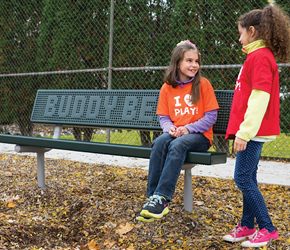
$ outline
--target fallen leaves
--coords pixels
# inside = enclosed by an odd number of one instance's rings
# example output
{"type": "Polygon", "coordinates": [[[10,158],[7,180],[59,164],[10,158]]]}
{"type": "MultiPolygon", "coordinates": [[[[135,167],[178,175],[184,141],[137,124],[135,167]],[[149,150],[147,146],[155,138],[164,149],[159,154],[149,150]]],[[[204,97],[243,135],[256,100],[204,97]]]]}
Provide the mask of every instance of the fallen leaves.
{"type": "Polygon", "coordinates": [[[119,236],[122,236],[126,234],[131,231],[134,227],[132,224],[128,223],[124,224],[121,224],[116,231],[117,234],[119,234],[119,236]]]}
{"type": "Polygon", "coordinates": [[[12,208],[16,207],[16,203],[12,200],[7,202],[7,206],[8,208],[12,208]]]}
{"type": "Polygon", "coordinates": [[[88,249],[91,250],[100,250],[100,248],[96,242],[95,240],[91,240],[88,244],[88,249]]]}
{"type": "MultiPolygon", "coordinates": [[[[141,169],[121,168],[61,160],[46,160],[46,179],[47,189],[43,191],[36,187],[36,161],[34,157],[16,155],[0,154],[0,249],[45,250],[107,250],[172,249],[212,249],[239,249],[239,244],[229,244],[222,241],[221,236],[233,227],[238,221],[242,212],[242,197],[232,180],[226,180],[202,177],[193,177],[193,202],[194,210],[191,214],[183,211],[183,177],[179,179],[174,199],[170,206],[170,212],[165,218],[149,223],[139,223],[135,219],[145,200],[147,172],[141,169]]],[[[289,213],[289,187],[273,185],[260,185],[274,223],[278,228],[280,235],[280,240],[272,243],[267,249],[287,249],[290,243],[289,234],[289,213]]]]}

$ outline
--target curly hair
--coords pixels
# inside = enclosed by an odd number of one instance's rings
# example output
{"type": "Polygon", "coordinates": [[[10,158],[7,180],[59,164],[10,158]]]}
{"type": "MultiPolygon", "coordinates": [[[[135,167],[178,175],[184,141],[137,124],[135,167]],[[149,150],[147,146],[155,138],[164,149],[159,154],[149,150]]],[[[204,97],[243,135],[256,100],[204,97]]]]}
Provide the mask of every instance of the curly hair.
{"type": "MultiPolygon", "coordinates": [[[[168,84],[173,86],[174,88],[178,86],[177,82],[177,78],[179,69],[178,68],[180,63],[183,59],[185,52],[192,50],[196,51],[198,53],[198,57],[199,65],[201,64],[201,55],[196,45],[190,42],[185,41],[180,43],[173,49],[171,57],[170,64],[166,71],[164,75],[164,79],[162,80],[168,84]]],[[[199,68],[199,70],[196,74],[192,82],[192,94],[191,92],[192,103],[197,103],[200,97],[200,85],[201,71],[199,68]]]]}
{"type": "Polygon", "coordinates": [[[238,19],[238,23],[244,28],[249,29],[250,26],[254,26],[258,33],[258,37],[257,38],[265,40],[266,44],[273,52],[276,58],[282,62],[288,62],[290,58],[290,19],[284,11],[277,5],[270,4],[262,9],[256,9],[249,12],[243,15],[238,19]]]}

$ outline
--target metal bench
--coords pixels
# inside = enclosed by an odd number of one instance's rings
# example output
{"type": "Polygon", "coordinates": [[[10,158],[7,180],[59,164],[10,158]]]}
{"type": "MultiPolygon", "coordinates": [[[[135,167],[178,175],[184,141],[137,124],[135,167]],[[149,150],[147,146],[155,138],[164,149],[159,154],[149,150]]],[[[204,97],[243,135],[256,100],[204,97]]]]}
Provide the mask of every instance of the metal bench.
{"type": "MultiPolygon", "coordinates": [[[[150,158],[150,154],[151,148],[142,146],[96,142],[90,142],[71,140],[64,140],[60,139],[61,132],[63,126],[70,127],[80,126],[81,127],[102,128],[140,130],[161,131],[157,117],[155,113],[159,92],[158,90],[90,90],[70,89],[68,90],[38,90],[37,92],[31,117],[31,123],[37,123],[54,125],[54,134],[52,138],[44,138],[29,136],[12,135],[0,134],[0,142],[12,144],[16,144],[15,148],[16,152],[33,152],[37,153],[37,180],[39,188],[45,188],[45,152],[54,149],[58,149],[78,151],[123,156],[141,158],[150,158]]],[[[197,164],[211,165],[225,163],[227,156],[225,152],[188,152],[183,168],[185,172],[184,187],[184,206],[186,211],[192,211],[192,183],[191,168],[197,164]]],[[[232,98],[233,92],[224,90],[215,91],[220,107],[217,122],[214,127],[214,133],[219,134],[225,134],[232,98]]]]}

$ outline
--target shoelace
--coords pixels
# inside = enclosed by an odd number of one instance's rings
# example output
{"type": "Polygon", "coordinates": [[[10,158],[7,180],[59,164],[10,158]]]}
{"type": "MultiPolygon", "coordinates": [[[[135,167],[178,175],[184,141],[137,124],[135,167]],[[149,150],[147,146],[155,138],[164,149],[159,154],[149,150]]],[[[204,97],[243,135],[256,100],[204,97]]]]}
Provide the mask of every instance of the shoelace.
{"type": "Polygon", "coordinates": [[[154,196],[150,197],[151,198],[148,203],[148,207],[149,206],[153,207],[156,206],[157,203],[162,204],[162,199],[161,201],[162,197],[157,195],[152,195],[154,196]]]}
{"type": "Polygon", "coordinates": [[[242,228],[240,225],[238,225],[232,230],[232,234],[234,235],[234,238],[237,234],[239,232],[243,229],[242,228]]]}
{"type": "Polygon", "coordinates": [[[150,196],[147,200],[147,201],[143,206],[143,208],[147,206],[153,198],[153,196],[150,196]]]}
{"type": "Polygon", "coordinates": [[[261,238],[263,235],[264,237],[264,233],[260,231],[256,231],[252,237],[251,236],[251,240],[253,240],[261,238]]]}

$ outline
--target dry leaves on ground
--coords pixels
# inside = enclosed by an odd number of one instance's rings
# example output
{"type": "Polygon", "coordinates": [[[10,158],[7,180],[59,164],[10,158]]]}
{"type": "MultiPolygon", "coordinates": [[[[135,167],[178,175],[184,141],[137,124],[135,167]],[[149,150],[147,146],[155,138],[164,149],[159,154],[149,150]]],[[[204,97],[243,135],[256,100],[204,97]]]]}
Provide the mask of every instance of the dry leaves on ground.
{"type": "MultiPolygon", "coordinates": [[[[120,249],[132,250],[141,249],[240,249],[239,244],[230,244],[222,241],[220,237],[237,223],[242,212],[241,195],[235,186],[233,181],[204,177],[193,177],[194,211],[190,214],[183,211],[183,180],[180,176],[174,199],[170,206],[170,213],[163,219],[150,223],[137,222],[135,218],[144,203],[146,186],[147,172],[141,169],[114,167],[60,160],[46,159],[46,180],[47,188],[44,192],[36,187],[36,161],[34,157],[16,155],[0,154],[0,249],[66,250],[77,249],[83,250],[120,249]]],[[[274,185],[261,185],[261,189],[266,200],[272,218],[280,233],[280,239],[264,249],[289,249],[289,187],[274,185]]]]}

